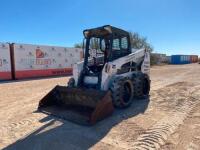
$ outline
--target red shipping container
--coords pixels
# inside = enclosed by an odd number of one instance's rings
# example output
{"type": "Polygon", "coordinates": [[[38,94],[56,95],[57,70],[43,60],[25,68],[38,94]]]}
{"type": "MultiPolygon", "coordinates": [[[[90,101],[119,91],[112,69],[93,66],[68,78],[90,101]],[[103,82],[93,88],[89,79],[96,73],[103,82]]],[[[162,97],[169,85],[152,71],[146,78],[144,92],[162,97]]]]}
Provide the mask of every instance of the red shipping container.
{"type": "Polygon", "coordinates": [[[82,50],[80,49],[62,47],[46,46],[37,45],[23,44],[12,44],[12,49],[14,65],[15,79],[19,79],[35,77],[57,76],[62,75],[70,75],[72,74],[72,70],[73,64],[81,60],[82,58],[82,50]]]}
{"type": "Polygon", "coordinates": [[[9,44],[4,43],[0,43],[0,80],[7,80],[12,79],[11,66],[10,51],[9,44]]]}
{"type": "Polygon", "coordinates": [[[196,55],[190,55],[190,62],[193,63],[197,63],[198,61],[198,56],[196,55]]]}

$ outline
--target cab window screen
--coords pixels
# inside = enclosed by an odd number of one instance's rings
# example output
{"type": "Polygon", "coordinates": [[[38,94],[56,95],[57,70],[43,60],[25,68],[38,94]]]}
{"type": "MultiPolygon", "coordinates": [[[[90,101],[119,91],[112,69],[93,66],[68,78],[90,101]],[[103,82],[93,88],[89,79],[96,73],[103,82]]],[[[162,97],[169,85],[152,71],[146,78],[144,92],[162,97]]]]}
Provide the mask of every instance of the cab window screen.
{"type": "Polygon", "coordinates": [[[113,47],[111,47],[115,50],[120,50],[120,40],[118,39],[114,39],[113,42],[113,47]]]}
{"type": "Polygon", "coordinates": [[[124,49],[128,49],[128,42],[127,37],[123,37],[125,38],[121,38],[121,48],[124,49]]]}

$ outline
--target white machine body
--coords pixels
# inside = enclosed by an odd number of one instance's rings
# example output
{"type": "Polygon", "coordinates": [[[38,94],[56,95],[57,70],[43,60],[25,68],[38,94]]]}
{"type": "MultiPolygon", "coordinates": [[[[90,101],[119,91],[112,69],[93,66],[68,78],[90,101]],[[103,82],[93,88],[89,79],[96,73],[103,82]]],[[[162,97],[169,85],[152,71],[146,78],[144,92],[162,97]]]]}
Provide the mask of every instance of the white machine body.
{"type": "MultiPolygon", "coordinates": [[[[122,66],[123,65],[130,62],[130,63],[134,63],[137,64],[140,62],[142,62],[141,67],[141,72],[145,74],[150,75],[150,52],[144,49],[140,49],[136,50],[137,49],[132,49],[132,53],[128,55],[117,59],[111,62],[106,63],[102,71],[101,88],[101,90],[108,90],[110,82],[114,76],[128,76],[132,74],[132,71],[122,74],[118,75],[117,72],[122,66]]],[[[79,77],[80,77],[81,72],[83,69],[83,61],[74,64],[73,69],[73,77],[75,80],[75,86],[77,86],[79,77]]],[[[98,77],[92,76],[85,76],[84,78],[84,82],[86,83],[93,84],[97,84],[98,81],[98,77]]]]}

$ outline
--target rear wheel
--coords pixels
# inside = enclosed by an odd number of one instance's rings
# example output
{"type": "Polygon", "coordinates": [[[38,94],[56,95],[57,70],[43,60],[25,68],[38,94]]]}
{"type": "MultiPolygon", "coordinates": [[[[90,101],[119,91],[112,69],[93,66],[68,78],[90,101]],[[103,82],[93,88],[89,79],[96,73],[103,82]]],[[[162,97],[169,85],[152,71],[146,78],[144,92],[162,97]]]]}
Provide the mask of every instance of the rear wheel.
{"type": "Polygon", "coordinates": [[[148,95],[149,97],[150,87],[150,80],[148,76],[149,75],[144,75],[143,86],[143,95],[147,97],[148,95]]]}
{"type": "Polygon", "coordinates": [[[135,97],[140,98],[144,98],[148,96],[149,96],[150,88],[150,80],[148,75],[141,73],[140,74],[134,75],[133,79],[135,87],[134,85],[134,87],[135,97]]]}
{"type": "Polygon", "coordinates": [[[130,106],[130,105],[132,102],[134,94],[134,90],[132,81],[129,78],[125,77],[120,77],[116,78],[112,84],[111,88],[112,98],[114,106],[120,108],[124,108],[130,106]]]}

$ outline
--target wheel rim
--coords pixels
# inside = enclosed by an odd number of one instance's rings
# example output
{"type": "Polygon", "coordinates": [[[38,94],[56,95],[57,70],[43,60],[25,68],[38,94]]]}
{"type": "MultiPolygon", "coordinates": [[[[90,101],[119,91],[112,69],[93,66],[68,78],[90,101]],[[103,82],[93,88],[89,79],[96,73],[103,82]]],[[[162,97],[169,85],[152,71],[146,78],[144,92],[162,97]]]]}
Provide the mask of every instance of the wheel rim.
{"type": "Polygon", "coordinates": [[[132,97],[132,87],[129,82],[125,82],[123,88],[123,96],[122,96],[124,104],[125,103],[129,103],[131,101],[132,97]]]}

